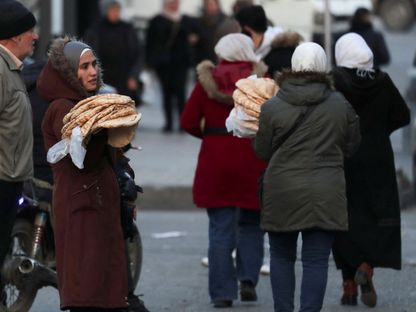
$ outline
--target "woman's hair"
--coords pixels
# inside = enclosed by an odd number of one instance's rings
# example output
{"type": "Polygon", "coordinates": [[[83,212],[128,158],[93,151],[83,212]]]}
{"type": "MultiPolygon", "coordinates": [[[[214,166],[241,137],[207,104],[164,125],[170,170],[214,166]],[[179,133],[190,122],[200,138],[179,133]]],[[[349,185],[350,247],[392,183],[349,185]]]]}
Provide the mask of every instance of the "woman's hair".
{"type": "Polygon", "coordinates": [[[245,26],[252,28],[256,32],[263,33],[267,30],[268,24],[267,18],[264,10],[262,6],[258,5],[253,5],[244,7],[237,13],[235,17],[240,24],[243,30],[245,26]]]}

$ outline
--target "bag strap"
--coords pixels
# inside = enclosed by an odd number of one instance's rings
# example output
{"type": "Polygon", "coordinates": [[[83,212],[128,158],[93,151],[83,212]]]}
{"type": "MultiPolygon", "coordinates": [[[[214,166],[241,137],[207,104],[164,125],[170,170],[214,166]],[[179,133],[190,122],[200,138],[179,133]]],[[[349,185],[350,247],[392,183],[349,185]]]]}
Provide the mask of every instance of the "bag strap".
{"type": "Polygon", "coordinates": [[[306,111],[298,117],[294,124],[283,136],[281,140],[281,144],[276,148],[273,151],[273,155],[277,150],[278,148],[282,146],[287,139],[295,132],[306,119],[310,116],[313,111],[318,105],[319,104],[313,104],[309,106],[308,106],[306,111]]]}

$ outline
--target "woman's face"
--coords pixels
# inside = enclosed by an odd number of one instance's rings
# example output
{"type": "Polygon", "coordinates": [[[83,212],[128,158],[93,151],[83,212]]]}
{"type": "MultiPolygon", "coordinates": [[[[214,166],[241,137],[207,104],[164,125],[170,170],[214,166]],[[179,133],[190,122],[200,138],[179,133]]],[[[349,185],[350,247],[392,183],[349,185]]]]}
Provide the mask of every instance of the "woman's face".
{"type": "Polygon", "coordinates": [[[77,76],[83,87],[89,92],[95,91],[97,88],[98,80],[97,60],[92,51],[89,50],[81,56],[77,73],[77,76]]]}

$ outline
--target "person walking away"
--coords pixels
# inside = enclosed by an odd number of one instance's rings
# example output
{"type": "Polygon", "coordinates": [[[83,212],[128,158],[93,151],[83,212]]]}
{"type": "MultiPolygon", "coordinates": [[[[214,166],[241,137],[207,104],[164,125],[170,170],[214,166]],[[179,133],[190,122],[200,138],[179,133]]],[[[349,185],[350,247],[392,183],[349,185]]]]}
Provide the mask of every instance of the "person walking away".
{"type": "MultiPolygon", "coordinates": [[[[22,62],[26,57],[32,55],[34,47],[34,42],[39,38],[34,29],[36,20],[33,14],[18,1],[0,1],[0,218],[1,222],[0,233],[0,268],[2,266],[9,248],[10,238],[17,211],[18,199],[21,194],[24,181],[33,177],[33,160],[32,153],[33,143],[31,107],[24,83],[21,76],[22,62]]],[[[2,303],[6,301],[5,294],[3,290],[4,286],[0,275],[0,311],[2,303]]]]}
{"type": "Polygon", "coordinates": [[[371,12],[366,8],[361,7],[356,10],[350,22],[350,27],[349,32],[353,32],[361,35],[368,45],[373,53],[373,67],[378,68],[384,65],[388,65],[390,61],[390,54],[386,43],[383,35],[380,31],[375,30],[371,19],[372,19],[371,12]]]}
{"type": "Polygon", "coordinates": [[[178,120],[184,106],[188,70],[193,62],[191,48],[194,47],[198,40],[196,33],[195,20],[187,15],[181,15],[180,10],[180,0],[163,0],[163,7],[162,12],[151,19],[147,30],[146,41],[146,63],[150,68],[154,70],[161,84],[163,95],[163,108],[165,123],[162,131],[168,133],[173,131],[174,123],[173,110],[175,106],[178,113],[178,120]]]}
{"type": "Polygon", "coordinates": [[[41,98],[37,90],[37,80],[41,71],[47,62],[44,58],[34,59],[26,58],[24,61],[25,65],[22,71],[22,76],[26,86],[32,110],[33,150],[34,178],[48,182],[51,186],[53,183],[53,177],[52,170],[49,163],[47,162],[46,155],[41,127],[43,117],[50,103],[41,98]]]}
{"type": "Polygon", "coordinates": [[[336,89],[343,94],[355,109],[360,118],[362,142],[357,152],[352,158],[345,160],[345,171],[349,218],[349,231],[336,235],[333,249],[333,253],[337,268],[342,270],[344,292],[340,303],[344,305],[357,305],[357,285],[361,286],[361,301],[372,308],[378,303],[373,281],[374,267],[401,269],[401,239],[400,210],[393,152],[389,135],[395,130],[408,124],[410,120],[409,109],[388,74],[374,68],[373,53],[362,37],[354,33],[349,33],[342,36],[335,44],[335,57],[337,66],[332,72],[336,89]]]}
{"type": "Polygon", "coordinates": [[[263,177],[261,196],[261,228],[268,233],[271,253],[271,270],[270,274],[275,312],[290,312],[294,311],[295,267],[298,234],[302,232],[302,254],[303,272],[300,299],[300,312],[316,312],[321,310],[327,282],[328,262],[333,240],[336,232],[348,230],[343,159],[352,155],[358,146],[360,140],[359,127],[359,118],[344,97],[339,93],[332,90],[330,81],[326,73],[326,56],[324,50],[316,43],[308,42],[298,45],[292,57],[292,69],[281,74],[277,81],[280,88],[276,96],[262,105],[260,114],[259,127],[254,144],[257,157],[269,162],[263,177]]]}
{"type": "MultiPolygon", "coordinates": [[[[52,166],[54,184],[53,197],[54,226],[57,274],[61,309],[73,312],[86,311],[124,311],[127,306],[127,271],[123,236],[120,217],[120,194],[117,179],[113,168],[115,151],[107,145],[107,130],[102,130],[90,136],[86,148],[86,155],[84,161],[84,169],[78,169],[72,162],[68,155],[52,166]]],[[[61,140],[64,116],[81,100],[97,93],[101,83],[101,71],[96,57],[90,46],[68,37],[55,40],[51,45],[48,62],[42,71],[38,81],[38,92],[50,105],[43,119],[42,128],[46,151],[61,140]]]]}
{"type": "Polygon", "coordinates": [[[231,307],[238,294],[238,281],[240,281],[240,297],[242,301],[257,301],[256,287],[263,258],[263,233],[259,227],[260,217],[257,193],[257,181],[261,172],[265,167],[265,163],[256,158],[249,139],[236,138],[229,133],[225,127],[225,121],[233,107],[232,93],[238,80],[254,74],[262,77],[267,69],[265,65],[256,61],[252,40],[243,34],[229,34],[220,39],[215,47],[215,51],[220,61],[216,67],[212,62],[204,62],[197,66],[198,81],[186,105],[181,117],[181,127],[191,135],[203,139],[197,165],[193,187],[193,198],[197,207],[206,208],[209,220],[209,246],[208,250],[209,266],[209,294],[215,308],[231,307]],[[233,262],[232,249],[236,249],[236,268],[233,262]]]}
{"type": "Polygon", "coordinates": [[[199,31],[199,38],[198,42],[195,47],[196,55],[196,63],[198,64],[204,60],[209,60],[215,63],[217,62],[216,55],[214,49],[216,42],[216,37],[218,26],[226,19],[226,15],[222,12],[219,0],[203,0],[202,14],[197,20],[199,31]]]}
{"type": "Polygon", "coordinates": [[[121,20],[120,13],[121,15],[122,5],[120,0],[101,0],[100,6],[102,17],[97,23],[87,30],[83,38],[96,52],[100,60],[103,70],[104,82],[116,88],[118,94],[130,96],[135,102],[137,107],[141,103],[140,94],[141,83],[139,77],[144,58],[136,30],[131,23],[121,20]]]}

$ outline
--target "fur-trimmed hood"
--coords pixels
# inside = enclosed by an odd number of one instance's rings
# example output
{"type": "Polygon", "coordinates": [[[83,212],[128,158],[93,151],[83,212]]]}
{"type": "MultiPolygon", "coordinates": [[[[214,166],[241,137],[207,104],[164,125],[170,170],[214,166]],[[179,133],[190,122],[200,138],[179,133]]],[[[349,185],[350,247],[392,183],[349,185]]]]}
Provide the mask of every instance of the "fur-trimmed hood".
{"type": "MultiPolygon", "coordinates": [[[[72,38],[66,37],[57,39],[53,42],[48,52],[49,60],[49,64],[69,87],[71,89],[78,95],[82,98],[88,97],[94,94],[94,93],[87,92],[78,79],[76,73],[70,65],[67,59],[64,54],[64,47],[67,42],[75,40],[72,38]]],[[[101,68],[98,63],[98,79],[97,90],[102,85],[101,68]]]]}
{"type": "Polygon", "coordinates": [[[330,94],[330,92],[334,89],[332,81],[330,77],[327,73],[308,71],[310,72],[296,72],[285,70],[275,79],[280,88],[277,96],[281,98],[292,105],[309,105],[319,103],[325,100],[330,94]]]}
{"type": "Polygon", "coordinates": [[[271,44],[272,49],[273,48],[295,48],[304,40],[302,36],[299,33],[291,31],[286,31],[277,35],[273,40],[271,44]]]}
{"type": "Polygon", "coordinates": [[[208,95],[209,98],[225,104],[233,105],[232,93],[235,88],[235,84],[239,79],[246,78],[247,76],[256,74],[259,77],[263,77],[267,70],[267,66],[262,62],[232,62],[222,61],[217,66],[210,61],[207,60],[200,63],[197,67],[197,71],[198,79],[204,89],[208,95]]]}

